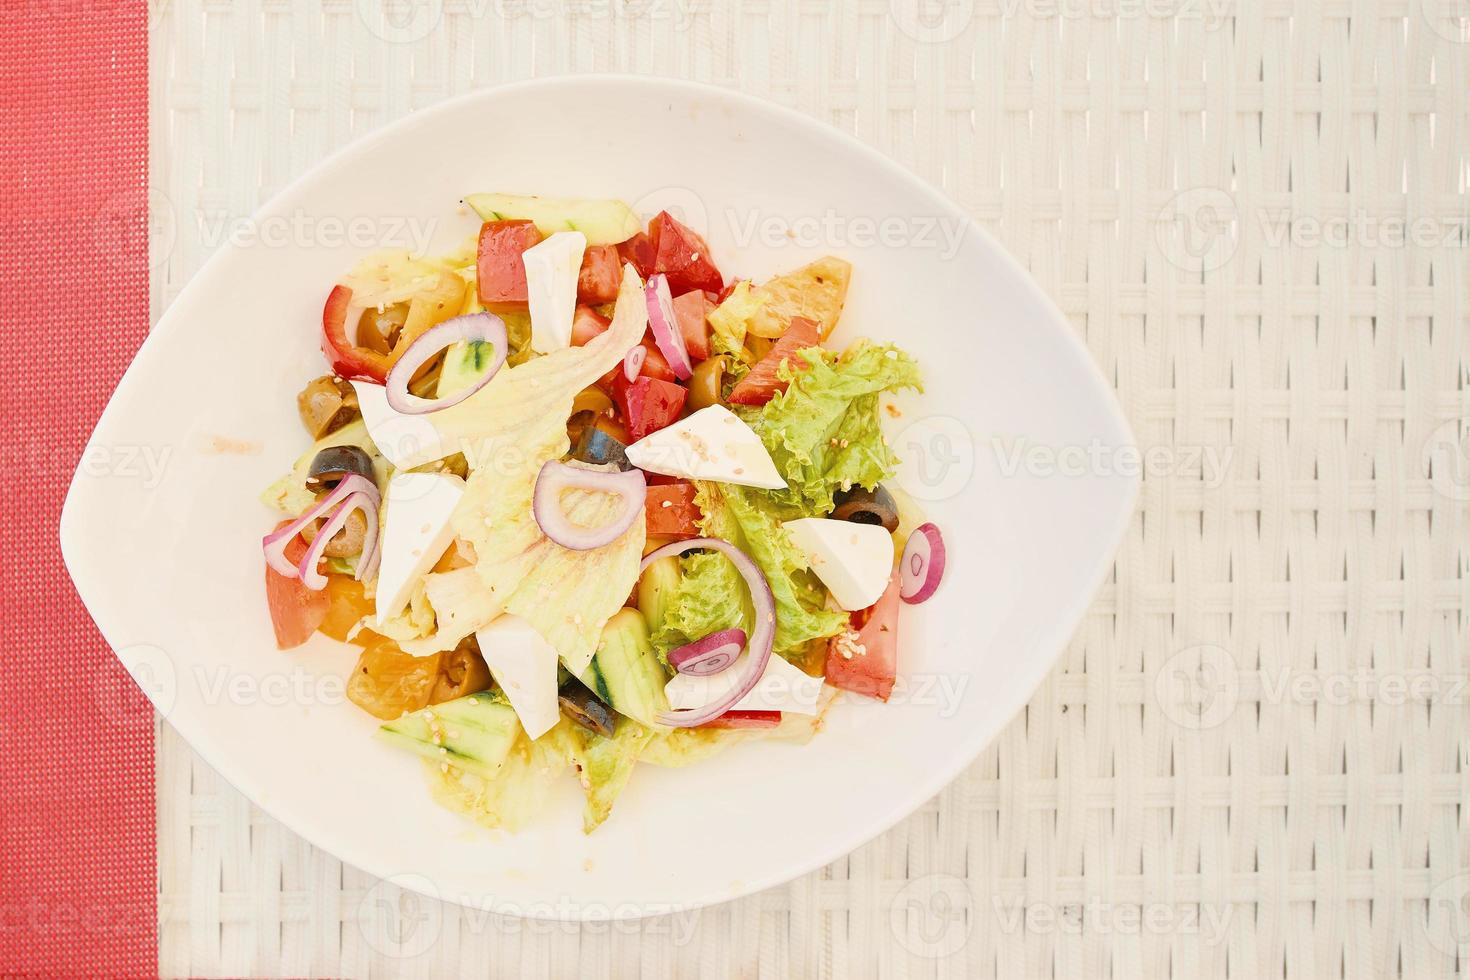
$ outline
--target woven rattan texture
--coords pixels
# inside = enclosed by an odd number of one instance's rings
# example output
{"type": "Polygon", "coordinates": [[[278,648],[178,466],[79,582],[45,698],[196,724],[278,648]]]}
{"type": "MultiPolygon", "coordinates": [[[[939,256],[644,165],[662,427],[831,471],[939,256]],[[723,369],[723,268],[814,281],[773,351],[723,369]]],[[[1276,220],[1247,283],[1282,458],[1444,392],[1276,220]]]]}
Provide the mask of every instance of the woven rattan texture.
{"type": "Polygon", "coordinates": [[[405,904],[405,919],[429,941],[402,943],[358,910],[385,893],[254,810],[166,728],[158,749],[162,970],[166,975],[667,977],[672,975],[1043,977],[1439,977],[1470,970],[1470,774],[1465,681],[1470,669],[1470,193],[1470,1],[1236,2],[1232,0],[824,0],[712,4],[704,0],[420,0],[382,19],[378,0],[169,0],[151,28],[153,177],[162,225],[152,294],[157,314],[207,258],[209,222],[244,215],[318,159],[362,133],[458,92],[529,76],[591,70],[679,75],[751,91],[858,135],[944,189],[1020,258],[1064,310],[1116,388],[1146,453],[1141,461],[1026,451],[1021,465],[1141,466],[1144,492],[1111,576],[1046,684],[964,777],[891,832],[817,874],[731,905],[630,926],[562,927],[405,904]]]}

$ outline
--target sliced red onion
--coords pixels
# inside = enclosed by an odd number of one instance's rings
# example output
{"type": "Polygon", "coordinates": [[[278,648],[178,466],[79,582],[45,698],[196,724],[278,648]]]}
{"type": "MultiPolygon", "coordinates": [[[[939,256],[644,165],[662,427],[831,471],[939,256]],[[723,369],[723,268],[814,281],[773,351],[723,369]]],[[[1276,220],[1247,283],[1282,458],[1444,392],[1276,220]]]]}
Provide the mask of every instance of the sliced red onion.
{"type": "Polygon", "coordinates": [[[297,567],[298,576],[306,587],[315,590],[321,590],[327,585],[327,578],[318,571],[318,564],[330,539],[340,532],[355,509],[363,513],[366,523],[366,528],[360,565],[367,560],[375,549],[378,532],[378,511],[376,502],[365,493],[352,493],[341,503],[313,540],[297,567]]]}
{"type": "Polygon", "coordinates": [[[390,407],[401,414],[418,415],[438,411],[459,403],[485,386],[504,364],[508,350],[508,337],[504,321],[490,312],[457,316],[434,326],[413,341],[389,371],[386,380],[386,397],[390,407]],[[495,360],[489,370],[466,388],[441,398],[427,399],[409,393],[409,383],[422,366],[455,343],[483,342],[493,344],[495,360]]]}
{"type": "Polygon", "coordinates": [[[619,472],[582,468],[553,460],[545,463],[538,474],[534,490],[533,505],[534,518],[544,534],[554,542],[568,549],[582,551],[594,549],[612,543],[626,531],[643,511],[646,497],[646,482],[643,472],[637,469],[619,472]],[[599,527],[593,528],[577,525],[568,518],[562,506],[561,496],[567,489],[579,489],[619,495],[623,501],[623,509],[613,520],[599,527]]]}
{"type": "Polygon", "coordinates": [[[735,663],[744,647],[747,637],[743,629],[733,628],[711,633],[701,639],[674,649],[668,653],[668,660],[677,672],[698,676],[706,676],[720,673],[735,663]]]}
{"type": "Polygon", "coordinates": [[[666,276],[660,273],[650,277],[645,287],[650,327],[655,342],[677,378],[687,381],[692,375],[692,365],[673,306],[673,300],[666,276]]]}
{"type": "Polygon", "coordinates": [[[266,562],[273,569],[286,577],[297,577],[298,571],[297,566],[285,557],[286,547],[308,524],[327,515],[334,510],[351,494],[359,492],[367,495],[373,500],[374,518],[372,524],[376,525],[376,509],[381,498],[378,488],[374,482],[358,474],[347,474],[336,486],[293,522],[265,536],[262,543],[266,562]]]}
{"type": "Polygon", "coordinates": [[[775,601],[768,583],[753,559],[739,549],[725,541],[713,538],[697,538],[670,543],[651,552],[643,558],[640,572],[661,558],[703,548],[718,551],[731,560],[748,586],[754,606],[754,623],[744,677],[723,696],[701,708],[660,712],[656,718],[659,724],[674,727],[695,727],[720,716],[747,695],[756,685],[762,676],[772,654],[775,632],[775,601]]]}
{"type": "Polygon", "coordinates": [[[625,378],[630,382],[636,380],[646,359],[647,350],[641,343],[629,349],[625,356],[623,365],[625,378]]]}
{"type": "Polygon", "coordinates": [[[909,536],[901,560],[900,597],[907,603],[918,604],[930,597],[938,587],[945,568],[946,551],[939,529],[931,522],[920,526],[909,536]]]}

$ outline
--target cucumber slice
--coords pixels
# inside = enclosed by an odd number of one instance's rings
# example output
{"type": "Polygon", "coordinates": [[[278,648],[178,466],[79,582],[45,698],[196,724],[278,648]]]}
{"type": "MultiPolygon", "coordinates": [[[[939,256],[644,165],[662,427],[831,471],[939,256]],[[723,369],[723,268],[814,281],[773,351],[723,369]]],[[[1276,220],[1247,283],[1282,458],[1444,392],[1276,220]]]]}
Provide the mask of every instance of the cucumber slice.
{"type": "Polygon", "coordinates": [[[655,716],[668,708],[664,687],[668,679],[653,650],[644,616],[636,609],[624,608],[612,617],[604,628],[600,644],[592,665],[582,680],[596,693],[618,712],[649,727],[660,727],[655,716]]]}
{"type": "Polygon", "coordinates": [[[453,344],[446,351],[435,393],[435,398],[443,398],[467,388],[479,379],[491,365],[495,357],[495,344],[487,341],[468,341],[453,344]]]}
{"type": "Polygon", "coordinates": [[[637,605],[644,617],[650,634],[657,634],[662,627],[674,592],[682,578],[680,556],[671,555],[654,561],[642,574],[637,585],[637,605]]]}
{"type": "Polygon", "coordinates": [[[624,202],[613,200],[560,198],[498,194],[471,194],[463,199],[485,221],[510,220],[529,220],[534,222],[541,233],[547,235],[562,231],[579,231],[585,236],[589,245],[609,245],[625,241],[643,229],[636,214],[624,202]]]}
{"type": "Polygon", "coordinates": [[[522,730],[512,707],[500,696],[487,693],[479,693],[428,707],[381,725],[378,737],[434,761],[448,764],[487,778],[494,778],[522,730]]]}

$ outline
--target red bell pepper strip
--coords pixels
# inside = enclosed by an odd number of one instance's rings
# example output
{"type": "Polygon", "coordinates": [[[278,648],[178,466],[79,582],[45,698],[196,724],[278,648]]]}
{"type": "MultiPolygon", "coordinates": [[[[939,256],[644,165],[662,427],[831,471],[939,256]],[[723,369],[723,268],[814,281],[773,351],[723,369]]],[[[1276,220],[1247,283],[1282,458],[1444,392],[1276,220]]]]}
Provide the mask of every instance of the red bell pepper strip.
{"type": "Polygon", "coordinates": [[[352,290],[345,286],[337,285],[328,296],[323,311],[323,330],[321,348],[334,374],[344,379],[368,381],[380,384],[385,383],[391,360],[388,355],[355,345],[347,336],[347,313],[351,304],[352,290]]]}
{"type": "Polygon", "coordinates": [[[781,719],[781,711],[731,709],[711,720],[695,727],[702,729],[767,729],[779,726],[781,719]]]}

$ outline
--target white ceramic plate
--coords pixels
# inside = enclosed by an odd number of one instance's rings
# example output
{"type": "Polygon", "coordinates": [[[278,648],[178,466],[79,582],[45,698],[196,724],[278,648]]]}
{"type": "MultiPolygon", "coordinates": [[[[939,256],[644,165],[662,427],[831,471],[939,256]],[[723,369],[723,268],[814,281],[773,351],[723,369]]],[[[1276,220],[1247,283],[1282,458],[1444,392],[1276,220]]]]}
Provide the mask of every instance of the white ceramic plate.
{"type": "Polygon", "coordinates": [[[379,131],[321,164],[261,210],[255,228],[209,261],[151,334],[102,416],[67,500],[60,529],[65,560],[96,623],[167,719],[227,780],[306,839],[364,870],[440,897],[497,911],[565,919],[640,915],[728,900],[787,880],[836,859],[898,821],[947,784],[1025,703],[1074,629],[1106,571],[1132,509],[1131,436],[1113,396],[1072,328],[1021,268],[936,191],[870,149],[805,117],[731,92],[656,79],[579,77],[504,87],[442,104],[379,131]],[[902,343],[924,366],[928,389],[889,421],[894,446],[908,459],[900,480],[944,530],[950,551],[945,584],[928,604],[903,608],[900,685],[891,703],[844,702],[810,745],[750,744],[683,771],[641,767],[608,822],[591,837],[581,834],[578,792],[570,776],[535,828],[514,836],[481,830],[432,803],[416,760],[370,738],[376,724],[340,695],[354,654],[320,636],[299,651],[276,651],[264,599],[260,537],[275,519],[256,498],[308,444],[295,414],[295,392],[326,368],[317,348],[320,311],[328,287],[374,244],[452,247],[477,227],[456,205],[460,194],[485,190],[625,198],[650,215],[663,205],[704,230],[726,276],[763,278],[829,252],[851,259],[856,272],[837,342],[865,334],[902,343]]]}

